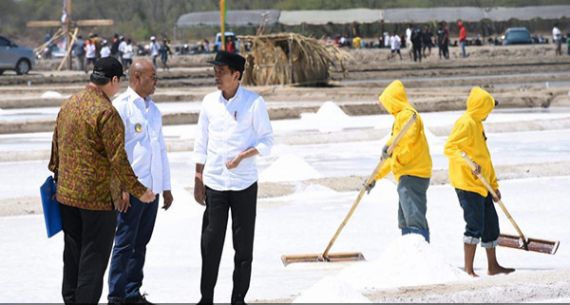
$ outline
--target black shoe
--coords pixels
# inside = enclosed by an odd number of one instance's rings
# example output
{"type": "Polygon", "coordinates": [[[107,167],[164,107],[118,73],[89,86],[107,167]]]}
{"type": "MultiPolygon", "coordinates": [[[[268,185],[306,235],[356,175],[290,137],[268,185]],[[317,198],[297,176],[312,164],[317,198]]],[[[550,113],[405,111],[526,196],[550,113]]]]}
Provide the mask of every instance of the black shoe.
{"type": "Polygon", "coordinates": [[[232,297],[231,304],[232,305],[247,305],[244,300],[244,297],[240,295],[232,297]]]}
{"type": "Polygon", "coordinates": [[[121,304],[142,304],[153,305],[155,304],[151,302],[146,299],[146,293],[143,293],[143,294],[136,297],[132,298],[125,299],[123,303],[121,304]]]}

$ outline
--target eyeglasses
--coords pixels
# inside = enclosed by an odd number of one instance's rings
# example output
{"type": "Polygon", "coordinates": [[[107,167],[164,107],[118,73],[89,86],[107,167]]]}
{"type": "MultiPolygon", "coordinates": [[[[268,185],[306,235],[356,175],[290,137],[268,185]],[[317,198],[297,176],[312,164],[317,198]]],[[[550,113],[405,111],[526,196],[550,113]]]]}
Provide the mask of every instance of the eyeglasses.
{"type": "Polygon", "coordinates": [[[137,75],[142,78],[142,77],[150,79],[154,81],[157,81],[158,79],[158,78],[156,74],[148,75],[142,74],[137,75]]]}

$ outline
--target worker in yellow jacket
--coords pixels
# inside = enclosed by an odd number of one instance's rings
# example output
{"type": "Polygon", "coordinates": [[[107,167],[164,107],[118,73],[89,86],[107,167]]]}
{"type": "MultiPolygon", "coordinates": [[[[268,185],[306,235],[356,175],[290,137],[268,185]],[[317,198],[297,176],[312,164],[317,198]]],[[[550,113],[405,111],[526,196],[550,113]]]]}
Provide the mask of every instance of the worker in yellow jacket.
{"type": "Polygon", "coordinates": [[[416,109],[409,103],[404,86],[401,81],[395,80],[387,87],[379,97],[379,102],[395,119],[392,129],[391,136],[383,150],[383,155],[386,161],[375,175],[373,182],[366,187],[369,192],[374,186],[375,181],[383,178],[391,171],[398,182],[397,190],[399,197],[398,224],[403,235],[412,233],[422,235],[429,243],[429,229],[426,217],[427,205],[426,193],[429,185],[432,168],[432,162],[424,130],[423,122],[416,109]],[[395,147],[391,155],[387,157],[387,150],[402,128],[415,113],[417,119],[395,147]]]}
{"type": "Polygon", "coordinates": [[[445,146],[444,153],[449,159],[449,176],[451,184],[455,189],[461,206],[463,210],[466,226],[463,240],[464,247],[465,270],[469,275],[476,276],[473,266],[477,243],[481,242],[481,246],[486,248],[489,275],[514,272],[512,268],[504,268],[498,264],[495,250],[500,232],[498,218],[493,202],[500,199],[499,187],[487,145],[486,138],[482,122],[486,119],[497,103],[489,93],[479,87],[473,87],[467,100],[467,110],[456,122],[445,146]],[[483,184],[477,177],[478,172],[487,179],[499,198],[493,198],[483,184]],[[473,172],[462,156],[463,152],[477,164],[477,168],[473,172]]]}

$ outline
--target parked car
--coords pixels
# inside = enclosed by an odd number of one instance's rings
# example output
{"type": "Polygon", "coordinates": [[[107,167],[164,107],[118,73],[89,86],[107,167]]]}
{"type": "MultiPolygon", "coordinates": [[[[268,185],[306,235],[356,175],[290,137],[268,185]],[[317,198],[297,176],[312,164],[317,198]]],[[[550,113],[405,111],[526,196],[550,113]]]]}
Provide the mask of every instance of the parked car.
{"type": "Polygon", "coordinates": [[[526,44],[532,44],[533,42],[531,35],[527,28],[523,27],[516,27],[514,28],[508,28],[506,31],[504,36],[503,45],[526,44]]]}
{"type": "Polygon", "coordinates": [[[32,69],[35,62],[35,58],[34,54],[33,49],[25,47],[21,47],[17,45],[8,39],[0,35],[0,75],[6,70],[14,70],[19,75],[26,74],[32,69]]]}

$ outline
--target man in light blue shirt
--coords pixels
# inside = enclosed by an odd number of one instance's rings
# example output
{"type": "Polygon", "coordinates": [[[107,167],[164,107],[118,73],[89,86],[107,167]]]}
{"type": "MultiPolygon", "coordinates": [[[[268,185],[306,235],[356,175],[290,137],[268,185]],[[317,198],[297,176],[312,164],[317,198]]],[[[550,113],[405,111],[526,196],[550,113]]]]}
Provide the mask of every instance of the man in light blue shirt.
{"type": "Polygon", "coordinates": [[[228,212],[231,208],[233,240],[233,246],[235,250],[233,279],[232,304],[244,304],[244,300],[250,284],[257,197],[257,181],[258,177],[255,156],[269,154],[273,144],[273,133],[265,103],[262,97],[240,86],[246,60],[238,54],[221,51],[217,53],[215,60],[211,62],[214,66],[216,84],[219,90],[207,95],[203,101],[198,122],[198,132],[194,147],[196,166],[194,194],[195,200],[206,207],[203,218],[201,242],[202,265],[201,280],[201,297],[200,304],[212,304],[214,293],[225,236],[228,218],[228,212]]]}
{"type": "Polygon", "coordinates": [[[114,100],[113,104],[118,111],[123,121],[125,128],[125,148],[130,163],[140,182],[157,194],[156,199],[147,205],[127,193],[123,192],[123,201],[129,200],[130,208],[124,213],[119,213],[117,221],[117,228],[109,273],[109,303],[149,303],[140,292],[143,278],[143,268],[146,250],[146,246],[150,240],[153,230],[158,208],[159,194],[163,194],[163,209],[168,209],[174,200],[171,192],[170,171],[162,129],[162,121],[161,114],[150,96],[154,92],[157,80],[156,71],[152,63],[146,59],[141,59],[134,62],[129,70],[129,88],[114,100]]]}

